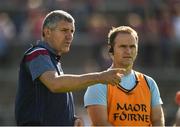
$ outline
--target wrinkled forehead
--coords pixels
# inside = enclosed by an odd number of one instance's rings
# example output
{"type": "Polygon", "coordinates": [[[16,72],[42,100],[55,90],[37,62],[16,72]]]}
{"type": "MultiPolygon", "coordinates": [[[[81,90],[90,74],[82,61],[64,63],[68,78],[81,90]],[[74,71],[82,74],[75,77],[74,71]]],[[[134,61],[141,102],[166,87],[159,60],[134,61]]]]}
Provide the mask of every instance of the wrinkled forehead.
{"type": "Polygon", "coordinates": [[[56,26],[57,29],[70,29],[75,30],[75,24],[74,23],[62,20],[58,22],[56,26]]]}

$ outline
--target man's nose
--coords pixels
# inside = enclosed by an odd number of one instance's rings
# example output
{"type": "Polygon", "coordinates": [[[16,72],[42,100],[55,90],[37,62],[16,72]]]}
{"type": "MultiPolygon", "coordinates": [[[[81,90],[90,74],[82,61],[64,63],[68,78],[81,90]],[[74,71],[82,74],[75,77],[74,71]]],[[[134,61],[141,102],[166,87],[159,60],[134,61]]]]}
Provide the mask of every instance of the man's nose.
{"type": "Polygon", "coordinates": [[[126,47],[126,50],[124,50],[128,53],[130,53],[131,52],[131,48],[130,47],[126,47]]]}
{"type": "Polygon", "coordinates": [[[68,32],[67,31],[66,36],[68,39],[72,39],[73,37],[73,33],[72,32],[68,32]]]}

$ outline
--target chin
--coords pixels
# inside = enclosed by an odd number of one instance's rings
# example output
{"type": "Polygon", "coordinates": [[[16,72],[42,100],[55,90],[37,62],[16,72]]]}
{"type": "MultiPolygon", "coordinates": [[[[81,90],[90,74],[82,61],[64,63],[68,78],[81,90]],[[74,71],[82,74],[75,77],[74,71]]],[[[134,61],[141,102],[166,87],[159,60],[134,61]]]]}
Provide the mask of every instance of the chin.
{"type": "Polygon", "coordinates": [[[133,64],[131,63],[125,63],[122,65],[126,68],[127,68],[133,64]]]}
{"type": "Polygon", "coordinates": [[[71,50],[67,49],[63,51],[63,53],[67,53],[71,50]]]}

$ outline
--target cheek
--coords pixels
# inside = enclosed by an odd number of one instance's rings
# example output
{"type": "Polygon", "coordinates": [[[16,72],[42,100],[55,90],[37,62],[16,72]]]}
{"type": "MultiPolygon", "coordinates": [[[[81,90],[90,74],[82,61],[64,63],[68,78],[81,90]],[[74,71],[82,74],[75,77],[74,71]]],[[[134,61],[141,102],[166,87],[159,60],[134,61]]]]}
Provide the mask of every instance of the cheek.
{"type": "Polygon", "coordinates": [[[138,53],[136,49],[134,52],[133,50],[133,57],[135,61],[136,58],[138,53]]]}
{"type": "Polygon", "coordinates": [[[114,52],[114,58],[117,59],[121,59],[121,55],[122,57],[121,52],[114,52]]]}
{"type": "Polygon", "coordinates": [[[53,41],[50,43],[53,43],[54,47],[54,48],[59,49],[63,46],[62,45],[61,41],[62,43],[61,39],[60,39],[56,37],[52,38],[53,41]]]}
{"type": "Polygon", "coordinates": [[[114,55],[118,56],[117,57],[121,56],[123,52],[122,49],[115,49],[114,51],[114,55]]]}
{"type": "Polygon", "coordinates": [[[58,44],[56,45],[61,45],[61,43],[63,39],[61,36],[54,36],[54,41],[58,44]]]}

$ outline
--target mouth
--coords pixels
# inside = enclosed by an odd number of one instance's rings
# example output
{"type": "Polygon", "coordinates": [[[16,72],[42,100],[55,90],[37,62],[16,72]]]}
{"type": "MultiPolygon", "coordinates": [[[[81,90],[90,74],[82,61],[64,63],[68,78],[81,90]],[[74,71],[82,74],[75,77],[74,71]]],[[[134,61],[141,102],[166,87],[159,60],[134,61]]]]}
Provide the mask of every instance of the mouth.
{"type": "Polygon", "coordinates": [[[132,61],[134,59],[131,57],[123,57],[123,59],[128,61],[132,61]]]}
{"type": "Polygon", "coordinates": [[[67,42],[63,45],[65,45],[65,47],[70,47],[71,43],[72,42],[67,42]]]}
{"type": "Polygon", "coordinates": [[[133,57],[127,56],[122,57],[125,58],[131,59],[133,57]]]}

